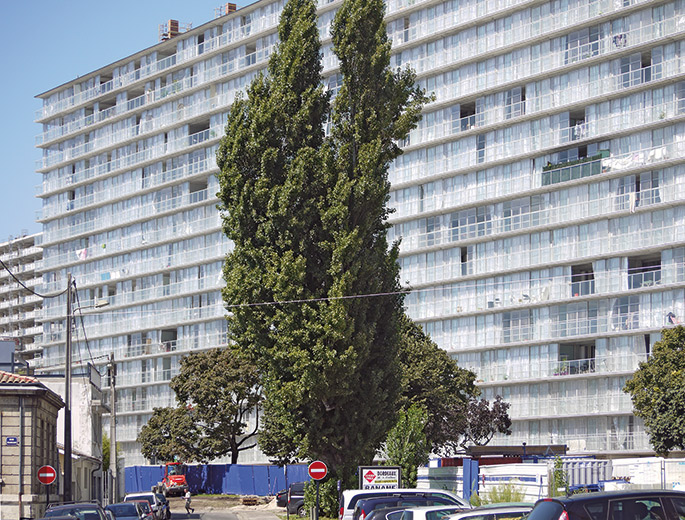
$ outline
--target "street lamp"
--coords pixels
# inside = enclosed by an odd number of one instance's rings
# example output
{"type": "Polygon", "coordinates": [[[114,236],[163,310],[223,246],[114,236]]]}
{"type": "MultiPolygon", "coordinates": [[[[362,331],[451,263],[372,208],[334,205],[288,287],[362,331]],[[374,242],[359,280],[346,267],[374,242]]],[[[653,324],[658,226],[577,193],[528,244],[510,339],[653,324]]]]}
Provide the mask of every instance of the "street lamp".
{"type": "Polygon", "coordinates": [[[72,500],[72,432],[71,409],[72,355],[72,332],[71,330],[74,311],[90,308],[99,308],[108,305],[107,301],[96,302],[94,305],[72,309],[72,292],[74,284],[71,273],[67,273],[67,280],[66,305],[66,330],[65,347],[66,351],[65,364],[65,402],[64,425],[64,466],[63,501],[68,502],[72,500]]]}

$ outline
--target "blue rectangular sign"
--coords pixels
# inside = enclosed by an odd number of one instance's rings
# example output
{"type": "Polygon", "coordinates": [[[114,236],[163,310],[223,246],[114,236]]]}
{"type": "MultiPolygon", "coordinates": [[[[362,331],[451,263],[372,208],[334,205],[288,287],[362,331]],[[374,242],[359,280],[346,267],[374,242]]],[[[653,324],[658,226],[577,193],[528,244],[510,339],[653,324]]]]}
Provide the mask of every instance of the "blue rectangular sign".
{"type": "Polygon", "coordinates": [[[6,437],[6,445],[9,446],[18,446],[18,438],[16,437],[6,437]]]}

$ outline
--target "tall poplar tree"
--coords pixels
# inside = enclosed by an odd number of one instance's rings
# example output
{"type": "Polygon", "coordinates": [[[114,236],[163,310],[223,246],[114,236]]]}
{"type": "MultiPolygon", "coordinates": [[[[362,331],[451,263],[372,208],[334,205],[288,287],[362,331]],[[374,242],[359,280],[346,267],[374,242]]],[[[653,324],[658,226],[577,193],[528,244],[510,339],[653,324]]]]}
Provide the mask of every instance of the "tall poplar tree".
{"type": "Polygon", "coordinates": [[[413,74],[389,70],[390,46],[383,21],[383,1],[345,1],[333,24],[333,42],[341,63],[343,83],[333,107],[330,138],[323,137],[329,101],[321,86],[320,44],[316,24],[316,7],[312,0],[288,0],[279,25],[280,46],[269,62],[268,75],[257,78],[248,89],[247,98],[232,105],[226,133],[217,155],[225,231],[235,248],[226,258],[224,298],[229,310],[229,338],[238,350],[251,358],[260,368],[265,399],[259,445],[266,454],[279,461],[323,459],[337,477],[350,481],[358,464],[370,462],[394,423],[399,386],[397,355],[402,299],[398,280],[397,247],[387,245],[388,164],[402,152],[396,145],[418,121],[424,95],[413,87],[413,74]]]}

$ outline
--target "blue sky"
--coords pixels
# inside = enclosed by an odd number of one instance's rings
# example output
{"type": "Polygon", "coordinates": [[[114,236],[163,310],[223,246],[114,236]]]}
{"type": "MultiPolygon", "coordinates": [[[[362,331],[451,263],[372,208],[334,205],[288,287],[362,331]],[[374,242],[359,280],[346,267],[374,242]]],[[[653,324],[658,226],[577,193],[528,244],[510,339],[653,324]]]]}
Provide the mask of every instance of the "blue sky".
{"type": "MultiPolygon", "coordinates": [[[[35,96],[117,60],[158,43],[158,26],[172,18],[196,27],[214,19],[214,9],[225,3],[219,0],[116,0],[112,2],[76,0],[26,0],[22,1],[0,0],[0,16],[2,20],[0,65],[3,72],[0,90],[0,111],[2,118],[0,129],[1,178],[4,191],[0,208],[0,242],[8,241],[9,236],[19,236],[24,229],[33,234],[42,229],[35,219],[42,202],[34,196],[42,175],[35,173],[35,162],[41,155],[33,144],[42,127],[34,122],[34,115],[41,105],[35,96]]],[[[237,2],[238,7],[249,5],[252,1],[237,2]]]]}

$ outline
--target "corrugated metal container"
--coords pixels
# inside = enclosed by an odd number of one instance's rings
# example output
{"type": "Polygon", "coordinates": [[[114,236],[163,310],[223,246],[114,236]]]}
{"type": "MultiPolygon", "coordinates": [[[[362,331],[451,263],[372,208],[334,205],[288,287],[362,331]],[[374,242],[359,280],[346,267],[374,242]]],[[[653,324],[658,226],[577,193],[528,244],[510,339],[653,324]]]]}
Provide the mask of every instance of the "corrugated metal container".
{"type": "MultiPolygon", "coordinates": [[[[602,460],[585,458],[571,459],[564,458],[562,466],[568,477],[568,485],[573,486],[596,485],[599,481],[611,479],[612,475],[612,464],[610,460],[602,460]]],[[[551,461],[549,465],[554,466],[554,461],[551,461]]]]}

